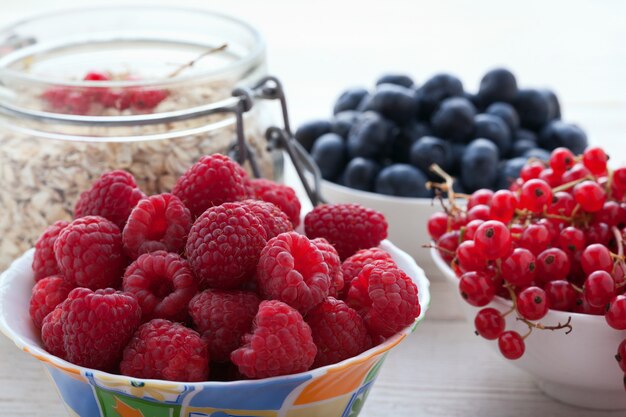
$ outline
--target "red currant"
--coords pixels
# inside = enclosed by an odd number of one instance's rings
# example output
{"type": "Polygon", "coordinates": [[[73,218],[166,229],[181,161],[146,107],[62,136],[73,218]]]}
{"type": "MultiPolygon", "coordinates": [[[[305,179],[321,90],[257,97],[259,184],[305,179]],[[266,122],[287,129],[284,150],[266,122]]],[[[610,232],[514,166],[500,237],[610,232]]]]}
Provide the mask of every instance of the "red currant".
{"type": "Polygon", "coordinates": [[[608,157],[605,152],[601,148],[597,147],[588,147],[583,154],[583,163],[586,168],[593,174],[597,176],[604,174],[607,170],[607,165],[608,157]]]}
{"type": "Polygon", "coordinates": [[[616,295],[610,302],[606,311],[605,318],[606,322],[613,328],[619,330],[626,330],[626,296],[622,295],[616,295]]]}
{"type": "Polygon", "coordinates": [[[545,284],[544,288],[548,301],[548,303],[551,309],[562,311],[572,311],[575,305],[576,299],[576,292],[571,283],[564,280],[558,280],[554,281],[550,281],[545,284]]]}
{"type": "Polygon", "coordinates": [[[547,228],[544,225],[532,224],[524,229],[519,244],[520,246],[529,250],[535,255],[537,255],[547,249],[551,241],[551,237],[547,228]]]}
{"type": "Polygon", "coordinates": [[[525,344],[524,340],[518,332],[512,331],[504,331],[498,338],[498,345],[501,352],[504,357],[510,360],[515,360],[520,358],[524,354],[525,348],[525,344]]]}
{"type": "Polygon", "coordinates": [[[494,260],[508,256],[512,249],[512,242],[509,230],[502,222],[491,220],[480,225],[476,231],[475,238],[476,249],[488,260],[494,260]]]}
{"type": "Polygon", "coordinates": [[[590,225],[589,226],[586,231],[586,240],[587,244],[597,244],[608,245],[611,238],[611,232],[609,226],[605,223],[601,222],[597,222],[590,225]]]}
{"type": "Polygon", "coordinates": [[[429,219],[427,224],[427,228],[430,236],[433,240],[437,240],[447,231],[448,227],[448,215],[443,212],[437,212],[432,215],[429,219]]]}
{"type": "Polygon", "coordinates": [[[83,80],[88,81],[106,81],[110,80],[110,79],[109,75],[103,72],[97,71],[90,71],[84,76],[83,80]]]}
{"type": "Polygon", "coordinates": [[[571,169],[564,173],[562,179],[563,183],[567,183],[579,180],[580,179],[591,176],[591,172],[582,164],[576,164],[571,169]]]}
{"type": "Polygon", "coordinates": [[[537,269],[536,278],[537,282],[545,283],[550,281],[566,279],[570,271],[570,262],[566,253],[560,249],[556,248],[549,248],[540,253],[537,257],[536,262],[537,269]]]}
{"type": "Polygon", "coordinates": [[[131,101],[131,106],[137,111],[148,111],[152,110],[156,107],[169,96],[169,91],[165,90],[157,89],[143,89],[134,91],[131,101]]]}
{"type": "Polygon", "coordinates": [[[481,307],[487,305],[493,300],[496,291],[496,287],[492,278],[485,273],[472,271],[466,273],[461,276],[459,284],[459,290],[463,298],[470,304],[477,307],[481,307]]]}
{"type": "Polygon", "coordinates": [[[573,311],[577,313],[600,316],[604,316],[606,308],[602,307],[597,307],[591,306],[583,295],[579,294],[577,296],[573,311]]]}
{"type": "Polygon", "coordinates": [[[470,209],[469,209],[467,213],[467,217],[468,221],[481,220],[485,221],[490,219],[490,208],[486,205],[480,204],[474,206],[470,209]]]}
{"type": "Polygon", "coordinates": [[[562,184],[562,174],[556,172],[550,168],[545,168],[540,174],[538,178],[544,181],[551,187],[557,187],[562,184]]]}
{"type": "Polygon", "coordinates": [[[575,162],[575,156],[568,148],[560,147],[553,150],[551,155],[550,162],[551,167],[554,172],[562,174],[573,166],[575,162]]]}
{"type": "Polygon", "coordinates": [[[493,196],[491,201],[490,214],[491,219],[500,221],[504,223],[507,223],[511,221],[515,213],[518,203],[517,197],[511,191],[505,190],[498,190],[493,196]]]}
{"type": "Polygon", "coordinates": [[[484,221],[479,219],[477,219],[469,222],[465,227],[463,235],[463,239],[466,240],[473,240],[477,229],[484,221]]]}
{"type": "Polygon", "coordinates": [[[524,248],[516,248],[512,253],[501,265],[502,276],[509,283],[517,287],[525,287],[531,284],[534,279],[536,271],[535,260],[535,256],[528,250],[524,248]]]}
{"type": "Polygon", "coordinates": [[[612,276],[607,271],[595,271],[589,275],[585,281],[583,289],[584,291],[584,295],[589,304],[595,307],[601,307],[606,306],[615,295],[615,282],[612,276]]]}
{"type": "Polygon", "coordinates": [[[604,203],[604,204],[602,209],[595,214],[594,219],[595,222],[601,222],[606,223],[610,227],[623,225],[626,221],[626,208],[621,204],[617,202],[613,201],[608,201],[604,203]]]}
{"type": "Polygon", "coordinates": [[[566,192],[561,191],[554,194],[552,201],[547,211],[548,214],[557,215],[566,217],[570,217],[576,205],[576,203],[572,195],[566,192]]]}
{"type": "Polygon", "coordinates": [[[493,308],[484,308],[479,311],[476,316],[474,322],[477,334],[489,340],[496,340],[505,329],[505,321],[499,311],[493,308]]]}
{"type": "Polygon", "coordinates": [[[486,189],[479,189],[473,193],[468,200],[467,206],[468,210],[477,205],[485,205],[489,206],[491,202],[492,197],[494,193],[492,190],[486,189]]]}
{"type": "Polygon", "coordinates": [[[567,253],[572,254],[581,251],[585,248],[585,233],[581,230],[575,227],[570,226],[563,229],[560,234],[558,243],[560,248],[567,253]]]}
{"type": "Polygon", "coordinates": [[[526,182],[522,187],[521,191],[520,206],[521,208],[530,210],[531,212],[538,213],[542,212],[552,201],[552,191],[549,185],[545,181],[538,179],[533,179],[526,182]]]}
{"type": "Polygon", "coordinates": [[[610,273],[613,268],[613,261],[609,249],[605,246],[601,244],[591,244],[581,253],[581,265],[585,274],[589,275],[594,272],[602,270],[610,273]]]}
{"type": "Polygon", "coordinates": [[[525,165],[520,172],[520,178],[525,182],[534,179],[538,178],[545,166],[539,161],[535,161],[525,165]]]}
{"type": "Polygon", "coordinates": [[[621,167],[614,170],[613,175],[613,184],[616,190],[624,192],[626,192],[626,167],[621,167]]]}
{"type": "Polygon", "coordinates": [[[442,258],[447,262],[451,262],[454,258],[456,250],[459,245],[459,239],[460,235],[459,231],[451,231],[441,236],[437,241],[436,246],[440,249],[439,252],[442,258]]]}
{"type": "Polygon", "coordinates": [[[482,270],[487,266],[487,261],[483,258],[480,255],[476,249],[474,241],[470,240],[461,243],[457,249],[456,254],[460,269],[464,272],[482,270]]]}
{"type": "Polygon", "coordinates": [[[517,300],[517,309],[521,316],[529,320],[538,320],[544,317],[547,313],[549,308],[548,301],[545,291],[538,287],[530,286],[519,293],[517,300]]]}
{"type": "Polygon", "coordinates": [[[573,195],[575,200],[582,208],[584,210],[588,212],[596,212],[601,210],[606,200],[606,194],[603,188],[594,181],[585,181],[576,185],[573,190],[573,195]]]}

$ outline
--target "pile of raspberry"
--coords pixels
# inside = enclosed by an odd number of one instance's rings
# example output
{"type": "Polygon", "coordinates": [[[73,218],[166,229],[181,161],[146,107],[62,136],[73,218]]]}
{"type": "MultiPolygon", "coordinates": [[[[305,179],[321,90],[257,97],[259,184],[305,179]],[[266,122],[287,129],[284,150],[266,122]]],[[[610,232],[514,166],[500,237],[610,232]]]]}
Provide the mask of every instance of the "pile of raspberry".
{"type": "Polygon", "coordinates": [[[73,222],[57,221],[37,240],[33,263],[35,282],[29,312],[47,351],[74,364],[133,377],[183,381],[227,380],[285,375],[331,364],[353,357],[390,337],[414,322],[420,311],[416,286],[385,251],[377,247],[387,234],[387,224],[382,214],[355,204],[322,205],[313,209],[304,219],[305,235],[293,231],[300,223],[300,204],[292,188],[263,179],[250,179],[242,167],[224,155],[206,155],[181,176],[170,193],[146,196],[128,172],[114,171],[103,174],[76,202],[73,222]]]}
{"type": "MultiPolygon", "coordinates": [[[[618,331],[626,330],[626,259],[624,253],[624,242],[626,231],[626,167],[610,170],[607,165],[608,157],[601,147],[589,147],[578,157],[565,148],[556,148],[548,161],[530,160],[508,190],[479,190],[468,196],[466,208],[454,204],[454,191],[444,212],[435,213],[428,221],[428,230],[440,253],[458,275],[460,295],[470,304],[477,307],[486,307],[497,295],[513,301],[512,312],[502,312],[490,307],[481,309],[475,317],[476,333],[488,339],[498,341],[500,351],[507,359],[517,359],[523,355],[525,348],[524,340],[535,329],[562,329],[568,332],[572,329],[570,322],[551,325],[539,322],[550,309],[562,311],[604,316],[608,325],[618,331]],[[504,316],[514,312],[529,327],[526,335],[505,328],[504,316]]],[[[616,357],[622,370],[626,371],[626,339],[620,344],[616,357]]],[[[434,184],[440,191],[451,191],[453,179],[441,172],[446,184],[434,184]]]]}

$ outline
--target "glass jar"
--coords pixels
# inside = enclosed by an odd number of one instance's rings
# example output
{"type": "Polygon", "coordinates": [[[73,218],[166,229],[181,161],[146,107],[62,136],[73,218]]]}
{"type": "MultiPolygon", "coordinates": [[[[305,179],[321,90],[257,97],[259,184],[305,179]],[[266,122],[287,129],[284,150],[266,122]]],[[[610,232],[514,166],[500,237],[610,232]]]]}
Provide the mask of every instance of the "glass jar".
{"type": "MultiPolygon", "coordinates": [[[[235,107],[239,101],[230,94],[236,86],[250,86],[266,74],[265,44],[255,28],[233,18],[204,11],[157,7],[124,7],[68,11],[45,15],[20,22],[0,31],[0,271],[19,254],[30,247],[47,226],[60,219],[70,219],[77,196],[105,171],[121,168],[132,173],[145,194],[169,192],[178,177],[203,155],[227,151],[235,139],[236,125],[233,113],[215,113],[216,109],[235,107]]],[[[264,176],[272,177],[281,162],[267,152],[264,133],[272,118],[265,103],[257,102],[244,116],[245,135],[264,176]]]]}

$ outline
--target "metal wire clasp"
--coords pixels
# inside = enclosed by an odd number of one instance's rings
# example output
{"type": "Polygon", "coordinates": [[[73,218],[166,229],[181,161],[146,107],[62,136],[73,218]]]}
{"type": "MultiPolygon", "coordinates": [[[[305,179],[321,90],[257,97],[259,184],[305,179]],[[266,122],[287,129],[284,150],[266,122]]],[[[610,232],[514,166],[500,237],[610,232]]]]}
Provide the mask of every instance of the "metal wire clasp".
{"type": "Polygon", "coordinates": [[[308,153],[295,139],[291,129],[288,112],[286,98],[282,84],[279,79],[273,76],[266,76],[257,82],[251,89],[243,88],[238,88],[233,91],[232,96],[239,98],[237,105],[232,109],[235,114],[237,127],[236,132],[237,138],[230,150],[231,154],[241,165],[248,161],[255,177],[260,178],[260,172],[255,154],[246,140],[243,125],[243,114],[253,107],[255,100],[278,100],[281,108],[283,127],[271,126],[265,131],[269,150],[279,149],[285,151],[293,164],[300,180],[313,206],[326,202],[321,195],[321,175],[319,169],[308,153]],[[314,183],[308,182],[311,176],[314,183]]]}

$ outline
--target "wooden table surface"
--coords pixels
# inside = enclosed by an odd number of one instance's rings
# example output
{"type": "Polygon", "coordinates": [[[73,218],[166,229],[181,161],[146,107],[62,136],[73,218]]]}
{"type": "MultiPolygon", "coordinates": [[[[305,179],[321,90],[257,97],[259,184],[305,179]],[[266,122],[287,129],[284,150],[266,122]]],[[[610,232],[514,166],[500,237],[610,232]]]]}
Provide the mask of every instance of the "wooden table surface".
{"type": "MultiPolygon", "coordinates": [[[[386,71],[395,70],[413,74],[420,83],[437,71],[447,70],[460,76],[469,90],[474,90],[482,73],[493,66],[505,64],[515,70],[522,86],[552,86],[563,102],[565,120],[575,121],[586,129],[592,143],[607,145],[614,159],[626,163],[626,84],[623,80],[626,69],[626,24],[626,1],[529,1],[514,4],[495,0],[468,2],[446,0],[435,2],[405,1],[278,1],[178,0],[150,2],[211,8],[238,15],[258,26],[267,38],[270,71],[282,78],[288,91],[294,124],[309,118],[328,116],[334,99],[342,88],[348,85],[370,85],[377,76],[386,71]]],[[[542,394],[527,375],[485,347],[462,319],[455,290],[433,273],[432,280],[432,308],[414,335],[390,354],[362,412],[364,416],[495,417],[506,416],[603,417],[624,416],[626,412],[596,412],[563,405],[542,394]]],[[[37,362],[19,351],[5,337],[0,337],[0,416],[23,417],[58,417],[66,415],[52,385],[37,362]]],[[[0,0],[0,23],[55,7],[85,5],[84,1],[0,0]]],[[[111,0],[103,4],[124,4],[126,0],[111,0]]]]}

